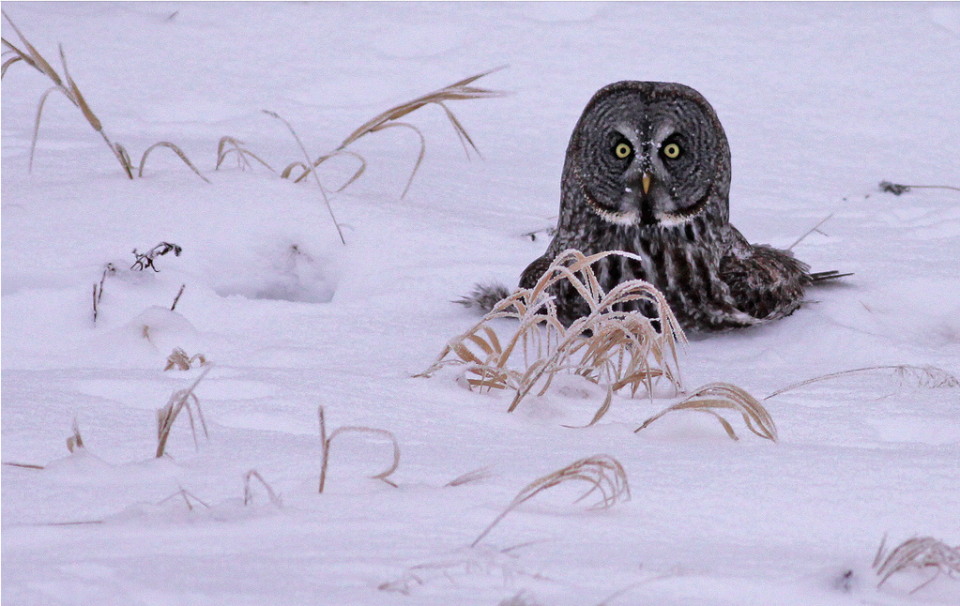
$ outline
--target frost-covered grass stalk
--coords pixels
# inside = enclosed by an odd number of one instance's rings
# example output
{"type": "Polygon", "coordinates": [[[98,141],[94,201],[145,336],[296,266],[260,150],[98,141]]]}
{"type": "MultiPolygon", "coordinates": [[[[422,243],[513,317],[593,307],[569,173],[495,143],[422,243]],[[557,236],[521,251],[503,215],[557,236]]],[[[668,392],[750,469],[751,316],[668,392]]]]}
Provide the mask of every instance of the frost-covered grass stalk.
{"type": "Polygon", "coordinates": [[[883,537],[872,565],[879,579],[878,589],[893,575],[911,569],[922,569],[933,568],[936,572],[928,579],[909,592],[914,593],[932,582],[943,573],[952,578],[960,578],[960,546],[952,547],[943,542],[932,537],[916,537],[906,540],[888,553],[885,551],[886,536],[883,537]]]}
{"type": "Polygon", "coordinates": [[[578,503],[597,491],[601,498],[589,508],[594,509],[606,509],[620,502],[630,500],[630,490],[626,474],[620,462],[608,455],[600,454],[580,459],[565,467],[540,478],[532,482],[522,489],[504,511],[500,513],[474,541],[470,547],[475,547],[503,518],[522,504],[546,490],[562,484],[573,482],[586,482],[590,487],[574,502],[578,503]]]}
{"type": "Polygon", "coordinates": [[[325,486],[329,459],[330,447],[333,440],[337,435],[350,432],[371,434],[389,438],[393,447],[393,459],[391,465],[384,470],[369,477],[380,480],[392,486],[398,486],[387,478],[398,468],[400,460],[400,451],[399,444],[394,434],[386,430],[362,426],[344,426],[336,429],[327,436],[324,408],[321,404],[318,409],[321,443],[322,448],[321,459],[321,469],[318,492],[323,493],[325,486]]]}
{"type": "Polygon", "coordinates": [[[642,388],[651,395],[655,383],[663,378],[678,391],[681,387],[677,353],[686,342],[684,334],[661,292],[645,281],[633,280],[621,283],[608,293],[603,291],[592,269],[592,264],[609,255],[636,256],[622,251],[610,251],[587,256],[576,250],[569,250],[558,255],[533,288],[517,290],[500,301],[476,325],[450,341],[430,367],[418,376],[429,376],[445,365],[465,365],[470,387],[482,390],[509,389],[517,392],[508,410],[512,413],[526,396],[539,386],[539,394],[545,394],[557,372],[572,372],[608,389],[606,398],[589,425],[596,423],[609,409],[614,392],[627,388],[633,396],[642,388]],[[587,303],[590,313],[565,327],[560,320],[549,288],[561,281],[568,281],[587,303]],[[516,319],[520,324],[513,336],[503,344],[490,324],[500,318],[516,319]],[[622,311],[623,304],[648,300],[657,311],[660,327],[638,311],[622,311]]]}
{"type": "Polygon", "coordinates": [[[737,386],[727,383],[710,383],[700,388],[690,396],[682,401],[667,408],[646,420],[635,432],[639,432],[666,414],[674,411],[691,410],[706,413],[716,418],[731,439],[739,440],[730,423],[716,411],[726,409],[740,412],[748,429],[758,436],[776,442],[778,438],[775,423],[767,410],[751,395],[737,386]]]}
{"type": "Polygon", "coordinates": [[[167,441],[171,430],[177,417],[182,410],[186,409],[195,446],[199,450],[193,414],[193,408],[195,408],[205,436],[209,436],[199,400],[193,391],[203,378],[208,374],[212,367],[208,364],[188,388],[174,392],[166,405],[157,411],[158,425],[158,445],[155,457],[159,458],[164,455],[167,441]]]}

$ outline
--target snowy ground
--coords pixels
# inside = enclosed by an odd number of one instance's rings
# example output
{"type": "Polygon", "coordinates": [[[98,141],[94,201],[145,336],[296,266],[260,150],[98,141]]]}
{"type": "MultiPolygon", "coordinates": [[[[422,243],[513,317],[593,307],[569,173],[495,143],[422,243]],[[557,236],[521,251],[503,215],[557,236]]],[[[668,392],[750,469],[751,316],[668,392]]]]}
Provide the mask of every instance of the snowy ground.
{"type": "MultiPolygon", "coordinates": [[[[692,339],[680,361],[686,387],[726,380],[762,397],[797,381],[864,366],[910,364],[960,374],[960,193],[918,188],[899,197],[878,191],[877,182],[960,185],[960,7],[956,4],[428,4],[5,4],[2,8],[58,71],[57,43],[63,44],[71,74],[110,135],[135,156],[160,139],[177,143],[212,183],[203,183],[167,149],[153,150],[142,179],[130,180],[79,111],[57,93],[46,103],[32,175],[27,168],[36,103],[51,82],[21,61],[8,68],[2,90],[2,461],[45,468],[2,467],[2,599],[6,605],[329,604],[578,604],[735,605],[958,604],[960,582],[943,576],[910,595],[933,571],[899,574],[878,590],[870,563],[885,532],[890,546],[917,535],[960,544],[960,392],[882,370],[811,384],[766,401],[782,438],[777,444],[756,437],[733,415],[736,443],[707,415],[669,415],[636,435],[632,430],[675,398],[617,397],[602,423],[583,430],[603,395],[573,380],[507,414],[508,394],[474,394],[457,385],[455,370],[417,379],[450,338],[472,326],[477,317],[450,302],[480,280],[514,281],[548,241],[522,235],[554,224],[566,138],[594,90],[620,79],[677,81],[692,85],[713,103],[726,129],[733,153],[732,222],[752,241],[787,246],[829,214],[832,218],[793,249],[815,268],[855,272],[840,285],[810,293],[815,302],[783,321],[753,330],[692,339]],[[428,107],[407,116],[426,136],[427,154],[406,199],[399,199],[419,146],[409,129],[383,130],[355,144],[370,164],[361,179],[331,200],[348,242],[342,247],[314,183],[293,184],[262,168],[213,170],[219,138],[230,134],[277,168],[302,157],[285,126],[260,110],[275,110],[294,125],[313,156],[332,149],[357,126],[390,106],[501,64],[510,66],[476,84],[515,93],[505,98],[450,103],[484,156],[468,161],[441,109],[428,107]],[[468,546],[525,485],[580,458],[603,453],[623,463],[633,498],[606,510],[589,510],[565,487],[546,492],[511,513],[474,548],[468,546]],[[195,451],[186,419],[176,421],[165,458],[156,459],[156,410],[202,371],[162,370],[174,346],[215,364],[196,390],[210,432],[195,451]],[[328,429],[358,424],[391,431],[402,449],[394,487],[368,478],[390,464],[389,441],[344,433],[333,442],[326,490],[319,496],[318,404],[325,407],[328,429]],[[134,256],[163,240],[184,248],[155,260],[160,273],[128,271],[134,256]],[[244,474],[255,469],[283,500],[278,507],[255,481],[252,504],[244,506],[244,474]],[[110,261],[120,270],[106,279],[95,325],[90,292],[110,261]],[[70,455],[65,445],[75,418],[86,446],[70,455]],[[451,487],[449,481],[479,468],[478,480],[451,487]]],[[[349,175],[353,165],[346,159],[321,173],[330,188],[349,175]]],[[[6,21],[3,38],[18,40],[6,21]]]]}

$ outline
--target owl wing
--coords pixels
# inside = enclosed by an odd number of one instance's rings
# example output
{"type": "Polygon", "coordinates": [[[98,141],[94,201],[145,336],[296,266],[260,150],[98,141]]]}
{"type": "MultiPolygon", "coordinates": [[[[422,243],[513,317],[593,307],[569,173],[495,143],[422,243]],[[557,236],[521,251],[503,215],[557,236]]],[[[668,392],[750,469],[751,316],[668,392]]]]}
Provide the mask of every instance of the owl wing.
{"type": "Polygon", "coordinates": [[[524,289],[533,288],[547,270],[552,262],[554,258],[548,249],[547,253],[531,262],[524,270],[521,275],[519,283],[519,287],[524,289]]]}
{"type": "Polygon", "coordinates": [[[728,253],[721,257],[719,269],[721,280],[727,285],[736,308],[761,322],[778,319],[789,315],[799,307],[803,300],[804,288],[813,281],[809,271],[809,266],[795,258],[791,252],[764,245],[751,245],[731,225],[732,241],[728,253]]]}

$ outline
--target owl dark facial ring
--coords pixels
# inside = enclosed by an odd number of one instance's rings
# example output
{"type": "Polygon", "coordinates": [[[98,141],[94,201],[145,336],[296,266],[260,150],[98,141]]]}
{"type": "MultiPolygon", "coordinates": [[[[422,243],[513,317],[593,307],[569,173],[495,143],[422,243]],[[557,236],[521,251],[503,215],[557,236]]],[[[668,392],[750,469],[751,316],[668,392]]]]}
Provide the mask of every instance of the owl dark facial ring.
{"type": "MultiPolygon", "coordinates": [[[[531,288],[558,254],[573,247],[588,255],[611,250],[627,251],[640,259],[611,255],[597,262],[593,270],[606,292],[625,280],[644,279],[663,292],[683,328],[710,331],[757,325],[788,316],[801,306],[806,286],[841,276],[835,271],[809,274],[808,267],[789,252],[764,245],[752,245],[727,221],[731,170],[729,146],[722,126],[712,106],[696,91],[682,84],[623,81],[606,86],[595,94],[581,115],[569,142],[561,183],[560,214],[556,234],[544,255],[529,265],[521,276],[520,287],[531,288]]],[[[560,320],[568,324],[589,311],[579,294],[567,283],[561,280],[553,288],[560,320]]],[[[636,308],[649,316],[654,312],[639,301],[636,308]]]]}

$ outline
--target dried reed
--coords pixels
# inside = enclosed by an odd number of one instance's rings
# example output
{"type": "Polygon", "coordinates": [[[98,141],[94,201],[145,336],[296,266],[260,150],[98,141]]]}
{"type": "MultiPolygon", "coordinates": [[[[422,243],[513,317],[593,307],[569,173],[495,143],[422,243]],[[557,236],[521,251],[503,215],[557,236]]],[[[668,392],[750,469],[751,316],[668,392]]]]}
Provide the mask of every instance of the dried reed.
{"type": "Polygon", "coordinates": [[[207,509],[210,509],[210,505],[197,497],[192,493],[181,486],[179,486],[179,490],[171,495],[158,502],[158,506],[179,496],[183,499],[189,511],[193,511],[193,507],[191,500],[195,501],[207,509]]]}
{"type": "Polygon", "coordinates": [[[559,371],[572,372],[607,388],[607,397],[590,424],[596,423],[608,409],[614,392],[628,387],[633,396],[641,387],[650,395],[655,382],[664,378],[677,389],[681,389],[676,346],[687,343],[684,334],[662,294],[650,284],[641,280],[625,281],[605,294],[590,266],[610,254],[639,258],[623,251],[609,251],[587,256],[576,250],[568,250],[558,255],[532,289],[519,289],[500,301],[472,328],[451,340],[431,366],[418,376],[428,376],[447,364],[466,365],[471,389],[513,389],[516,394],[509,408],[511,412],[539,384],[541,396],[559,371]],[[559,319],[554,301],[549,289],[560,281],[568,281],[587,303],[590,313],[565,327],[559,319]],[[498,318],[511,318],[520,321],[516,333],[503,346],[489,323],[498,318]],[[621,311],[623,306],[638,301],[650,302],[656,310],[660,326],[659,331],[651,319],[636,311],[621,311]],[[507,363],[517,357],[524,358],[520,369],[510,368],[507,363]],[[522,349],[522,356],[513,356],[522,349]]]}
{"type": "MultiPolygon", "coordinates": [[[[3,16],[14,30],[26,50],[22,50],[5,39],[0,38],[6,50],[2,54],[11,56],[4,61],[0,70],[0,77],[4,76],[8,67],[18,61],[23,61],[37,70],[50,79],[55,84],[42,94],[38,104],[30,150],[28,169],[31,173],[43,107],[52,92],[60,92],[75,106],[79,108],[84,117],[91,126],[104,140],[121,165],[129,179],[134,179],[133,167],[129,154],[121,144],[112,142],[104,130],[102,123],[92,110],[69,73],[63,47],[59,44],[59,51],[63,73],[63,78],[25,37],[6,12],[2,11],[3,16]]],[[[142,176],[144,164],[149,153],[156,145],[172,148],[182,160],[201,178],[209,182],[195,167],[178,147],[168,142],[161,142],[152,146],[143,154],[140,164],[139,176],[142,176]]]]}
{"type": "Polygon", "coordinates": [[[79,430],[78,421],[75,417],[72,426],[73,434],[66,439],[66,444],[69,452],[73,453],[77,449],[84,449],[84,444],[79,430]]]}
{"type": "Polygon", "coordinates": [[[894,371],[895,375],[902,379],[911,381],[920,387],[939,388],[947,388],[960,387],[960,380],[946,371],[939,368],[927,365],[922,366],[906,365],[887,365],[858,368],[824,375],[805,380],[780,389],[765,397],[764,401],[770,399],[783,393],[812,383],[839,378],[850,375],[878,371],[894,371]]]}
{"type": "Polygon", "coordinates": [[[269,498],[272,504],[277,507],[282,507],[282,499],[275,493],[271,487],[256,470],[250,470],[245,474],[244,493],[244,505],[248,505],[253,502],[253,493],[251,485],[252,479],[256,478],[266,490],[269,498]]]}
{"type": "Polygon", "coordinates": [[[226,158],[231,153],[236,153],[238,166],[243,170],[252,167],[247,157],[251,157],[259,162],[272,172],[277,172],[273,168],[258,156],[241,146],[246,145],[241,141],[229,136],[225,136],[220,139],[218,146],[217,159],[215,170],[219,170],[226,158]],[[231,145],[228,149],[227,145],[231,145]]]}
{"type": "Polygon", "coordinates": [[[386,437],[391,440],[393,447],[393,462],[388,468],[369,478],[380,480],[394,487],[398,486],[387,478],[399,467],[400,457],[399,444],[394,434],[386,430],[362,426],[345,426],[337,428],[328,437],[325,422],[324,407],[320,405],[318,411],[322,449],[321,458],[321,470],[318,493],[324,492],[331,443],[334,437],[342,433],[352,432],[372,434],[386,437]]]}
{"type": "Polygon", "coordinates": [[[426,141],[421,130],[408,122],[400,121],[403,117],[429,104],[437,105],[444,111],[464,149],[469,159],[471,149],[479,156],[480,152],[462,124],[446,104],[451,101],[491,98],[506,96],[507,92],[492,90],[471,85],[480,78],[505,68],[501,67],[469,77],[430,93],[393,107],[369,120],[355,130],[333,151],[322,155],[312,162],[295,162],[287,166],[282,173],[283,178],[289,178],[293,170],[298,168],[303,171],[296,179],[297,183],[305,178],[307,174],[328,160],[343,155],[349,155],[360,161],[360,166],[353,176],[336,191],[340,191],[352,183],[362,175],[367,165],[366,161],[361,155],[345,149],[364,136],[391,128],[405,128],[413,131],[419,137],[420,147],[418,156],[401,197],[406,196],[425,155],[426,141]]]}
{"type": "Polygon", "coordinates": [[[492,475],[489,467],[484,467],[473,470],[461,475],[445,484],[444,487],[454,487],[487,479],[492,475]]]}
{"type": "Polygon", "coordinates": [[[104,269],[98,286],[95,282],[93,286],[93,320],[95,325],[96,323],[99,312],[99,305],[102,297],[105,279],[108,274],[113,276],[116,272],[116,267],[111,263],[107,263],[104,269]]]}
{"type": "Polygon", "coordinates": [[[607,455],[601,454],[579,460],[563,468],[536,480],[523,488],[503,512],[502,511],[475,540],[470,547],[475,547],[505,516],[522,504],[546,490],[566,482],[581,481],[590,484],[589,489],[574,502],[578,503],[595,492],[599,492],[601,498],[589,509],[606,509],[622,501],[630,500],[630,490],[625,472],[619,461],[607,455]]]}
{"type": "Polygon", "coordinates": [[[764,407],[751,395],[739,387],[726,383],[711,383],[702,387],[686,399],[669,407],[646,420],[634,433],[638,432],[669,412],[684,410],[693,410],[709,414],[718,420],[732,440],[739,439],[730,423],[718,413],[715,409],[728,409],[740,412],[748,429],[757,435],[775,442],[778,440],[776,427],[772,418],[764,407]]]}
{"type": "Polygon", "coordinates": [[[873,567],[879,577],[878,588],[884,584],[892,575],[907,569],[914,569],[935,568],[936,572],[932,577],[913,589],[910,593],[914,593],[930,583],[944,573],[953,578],[960,574],[960,546],[951,547],[943,542],[931,537],[912,538],[905,541],[892,550],[888,555],[885,550],[886,535],[884,536],[873,563],[873,567]]]}
{"type": "Polygon", "coordinates": [[[174,311],[178,302],[183,293],[185,288],[185,284],[182,284],[179,290],[172,303],[170,310],[174,311]]]}
{"type": "Polygon", "coordinates": [[[210,183],[209,179],[202,175],[180,148],[171,142],[161,141],[150,146],[144,153],[141,159],[138,172],[138,177],[143,177],[143,172],[146,160],[151,151],[157,147],[166,147],[174,151],[181,160],[199,177],[206,182],[210,183]]]}
{"type": "Polygon", "coordinates": [[[169,434],[178,415],[184,408],[187,412],[196,449],[199,449],[192,410],[195,406],[205,437],[209,436],[198,397],[193,393],[199,383],[208,373],[213,365],[208,365],[188,388],[174,392],[166,405],[157,411],[158,423],[158,446],[155,458],[163,457],[169,434]]]}
{"type": "Polygon", "coordinates": [[[203,354],[196,354],[192,356],[188,356],[182,348],[176,347],[168,357],[164,371],[176,368],[183,371],[190,370],[194,362],[199,362],[200,366],[205,366],[208,362],[203,354]]]}
{"type": "MultiPolygon", "coordinates": [[[[328,197],[325,189],[320,181],[316,171],[311,170],[312,173],[321,193],[321,195],[329,214],[335,226],[342,243],[346,244],[341,227],[334,214],[328,197]]],[[[285,124],[297,143],[307,162],[310,162],[310,157],[302,141],[290,123],[285,119],[275,112],[267,110],[261,110],[266,114],[271,116],[279,120],[285,124]]],[[[288,175],[290,171],[286,170],[283,172],[288,175]]]]}

